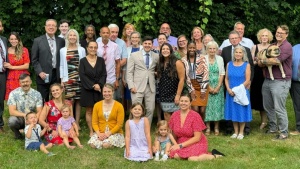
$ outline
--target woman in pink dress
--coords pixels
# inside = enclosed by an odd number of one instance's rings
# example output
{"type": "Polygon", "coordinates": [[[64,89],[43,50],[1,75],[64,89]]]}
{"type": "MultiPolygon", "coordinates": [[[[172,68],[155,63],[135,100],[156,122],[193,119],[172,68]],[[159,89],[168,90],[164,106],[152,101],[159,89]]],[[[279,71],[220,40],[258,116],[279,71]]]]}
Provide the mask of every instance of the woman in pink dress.
{"type": "Polygon", "coordinates": [[[190,109],[191,105],[191,99],[189,95],[184,95],[180,97],[179,103],[180,109],[172,114],[169,124],[170,128],[172,131],[175,138],[176,138],[177,144],[171,146],[170,153],[170,158],[183,159],[187,159],[191,161],[198,161],[211,160],[225,155],[223,154],[214,149],[213,149],[211,153],[208,152],[208,143],[206,138],[202,131],[206,128],[204,123],[200,115],[196,112],[190,109]]]}
{"type": "Polygon", "coordinates": [[[9,41],[11,45],[12,46],[8,48],[8,62],[4,62],[4,67],[8,70],[8,74],[6,84],[6,89],[5,100],[7,100],[10,92],[20,86],[19,83],[19,76],[24,73],[25,73],[29,74],[28,70],[30,61],[28,49],[24,47],[23,46],[22,42],[18,33],[14,32],[12,32],[9,37],[9,41]]]}

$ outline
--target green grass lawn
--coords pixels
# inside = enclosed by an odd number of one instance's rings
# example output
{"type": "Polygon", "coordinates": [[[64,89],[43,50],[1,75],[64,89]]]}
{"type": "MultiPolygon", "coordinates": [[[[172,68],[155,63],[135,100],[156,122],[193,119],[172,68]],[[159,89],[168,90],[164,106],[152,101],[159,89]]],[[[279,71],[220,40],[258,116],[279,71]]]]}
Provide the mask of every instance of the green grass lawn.
{"type": "MultiPolygon", "coordinates": [[[[151,161],[143,163],[132,162],[123,158],[124,149],[115,148],[107,150],[96,150],[87,146],[88,136],[88,130],[86,126],[83,113],[82,115],[80,140],[85,147],[82,149],[77,148],[73,150],[69,150],[64,146],[55,146],[49,151],[56,153],[56,156],[48,157],[41,152],[33,152],[24,150],[24,141],[20,141],[14,140],[12,133],[7,126],[8,112],[6,108],[4,117],[5,121],[5,133],[0,135],[0,168],[55,168],[59,169],[64,168],[119,168],[157,168],[192,169],[196,168],[215,169],[221,168],[224,169],[240,169],[244,168],[259,169],[287,169],[296,169],[300,168],[299,155],[300,157],[300,136],[290,136],[286,141],[272,141],[273,135],[265,135],[259,128],[260,120],[259,113],[254,111],[251,126],[252,130],[250,135],[241,140],[233,139],[223,135],[217,136],[212,135],[208,136],[209,146],[209,150],[215,148],[226,154],[226,157],[216,159],[211,161],[199,162],[191,162],[183,160],[169,160],[165,162],[159,162],[151,161]]],[[[290,97],[287,104],[289,117],[289,127],[290,131],[294,131],[295,125],[294,113],[290,97]]],[[[152,133],[154,133],[154,125],[152,125],[152,133]]]]}

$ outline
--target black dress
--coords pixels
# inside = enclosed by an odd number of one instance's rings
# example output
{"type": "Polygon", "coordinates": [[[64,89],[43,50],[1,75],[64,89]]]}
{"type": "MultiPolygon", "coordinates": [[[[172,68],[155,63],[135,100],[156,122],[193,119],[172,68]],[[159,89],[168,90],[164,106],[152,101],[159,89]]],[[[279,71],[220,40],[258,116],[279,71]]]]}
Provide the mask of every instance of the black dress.
{"type": "MultiPolygon", "coordinates": [[[[263,73],[262,68],[257,65],[255,65],[254,68],[254,77],[251,84],[250,91],[250,97],[251,105],[252,109],[259,110],[257,111],[262,111],[264,110],[263,105],[262,91],[261,91],[264,80],[264,76],[263,73]]],[[[258,47],[256,44],[255,54],[255,58],[258,52],[258,47]]]]}
{"type": "Polygon", "coordinates": [[[86,57],[85,57],[80,60],[79,71],[80,78],[81,82],[81,94],[80,105],[83,107],[89,107],[94,106],[95,103],[103,99],[102,92],[97,91],[94,90],[93,85],[98,83],[102,91],[103,87],[106,82],[106,79],[107,75],[105,63],[103,58],[99,57],[97,57],[96,63],[94,67],[91,66],[86,57]]]}

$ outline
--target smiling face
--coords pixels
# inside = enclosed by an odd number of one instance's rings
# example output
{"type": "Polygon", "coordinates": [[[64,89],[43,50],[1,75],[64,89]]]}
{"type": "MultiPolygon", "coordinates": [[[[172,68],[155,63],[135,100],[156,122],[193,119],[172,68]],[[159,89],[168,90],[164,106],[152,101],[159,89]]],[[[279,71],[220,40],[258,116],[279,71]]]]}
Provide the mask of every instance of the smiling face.
{"type": "Polygon", "coordinates": [[[243,58],[244,54],[242,49],[237,48],[237,49],[234,50],[234,57],[236,61],[241,61],[243,58]]]}
{"type": "Polygon", "coordinates": [[[160,135],[164,137],[167,136],[168,132],[168,128],[167,125],[161,125],[158,130],[160,135]]]}
{"type": "Polygon", "coordinates": [[[204,47],[205,46],[206,46],[208,42],[212,41],[213,39],[212,40],[211,36],[205,36],[203,40],[204,47]]]}
{"type": "Polygon", "coordinates": [[[108,41],[111,33],[110,32],[109,28],[107,27],[103,27],[102,29],[101,27],[100,34],[101,38],[102,36],[102,41],[108,41]]]}
{"type": "Polygon", "coordinates": [[[234,29],[235,31],[239,32],[241,39],[244,35],[244,25],[242,24],[237,24],[234,29]]]}
{"type": "Polygon", "coordinates": [[[169,24],[165,23],[161,25],[160,29],[160,33],[164,33],[167,37],[170,36],[171,32],[171,30],[169,24]]]}
{"type": "Polygon", "coordinates": [[[65,36],[69,30],[69,24],[65,22],[65,23],[60,24],[59,29],[61,33],[61,34],[65,36]]]}
{"type": "Polygon", "coordinates": [[[150,50],[151,50],[153,45],[151,40],[145,40],[142,45],[143,45],[143,48],[145,52],[150,52],[150,50]]]}
{"type": "Polygon", "coordinates": [[[136,46],[137,47],[140,43],[140,37],[138,33],[133,33],[130,38],[130,43],[131,41],[132,46],[136,46]]]}
{"type": "Polygon", "coordinates": [[[160,46],[165,43],[167,42],[166,36],[164,35],[159,35],[157,41],[158,39],[158,42],[159,46],[160,46]]]}
{"type": "Polygon", "coordinates": [[[188,51],[189,56],[195,56],[196,54],[196,45],[194,43],[190,43],[188,46],[187,53],[188,51]]]}
{"type": "Polygon", "coordinates": [[[132,117],[137,119],[141,118],[141,117],[144,113],[143,114],[143,109],[141,105],[136,105],[129,111],[131,111],[132,117]]]}
{"type": "Polygon", "coordinates": [[[55,34],[57,30],[57,23],[53,20],[49,20],[46,22],[45,29],[45,30],[48,35],[48,36],[53,37],[55,34]]]}
{"type": "Polygon", "coordinates": [[[103,89],[102,93],[103,91],[103,97],[105,100],[109,100],[113,99],[113,89],[110,88],[106,86],[104,86],[103,89]]]}
{"type": "Polygon", "coordinates": [[[71,31],[70,32],[68,35],[68,37],[67,37],[70,44],[76,44],[77,40],[77,37],[75,32],[71,31]]]}
{"type": "Polygon", "coordinates": [[[22,80],[19,80],[19,82],[20,86],[25,93],[26,93],[30,90],[32,82],[30,78],[30,76],[28,76],[22,80]]]}
{"type": "Polygon", "coordinates": [[[114,41],[118,38],[119,28],[115,27],[111,28],[110,29],[110,35],[109,39],[112,41],[114,41]]]}
{"type": "Polygon", "coordinates": [[[207,47],[208,55],[211,56],[215,56],[218,49],[217,48],[215,45],[211,45],[207,47]]]}
{"type": "Polygon", "coordinates": [[[97,53],[98,46],[97,42],[91,41],[93,42],[89,42],[87,47],[87,51],[89,55],[95,56],[97,53]]]}
{"type": "Polygon", "coordinates": [[[63,90],[60,86],[56,85],[53,85],[50,90],[51,90],[51,94],[54,99],[56,99],[62,97],[63,90]]]}
{"type": "Polygon", "coordinates": [[[286,39],[288,35],[286,31],[279,27],[276,32],[276,35],[275,36],[277,41],[280,42],[284,41],[286,39]]]}
{"type": "Polygon", "coordinates": [[[86,37],[90,39],[93,39],[95,35],[95,33],[94,28],[90,26],[90,27],[87,28],[85,32],[86,37]]]}
{"type": "Polygon", "coordinates": [[[268,43],[269,42],[269,38],[268,34],[269,36],[268,31],[266,31],[262,33],[260,37],[260,42],[263,43],[268,43]]]}
{"type": "Polygon", "coordinates": [[[183,48],[187,46],[187,41],[186,37],[181,37],[178,39],[178,43],[179,47],[183,48]]]}
{"type": "Polygon", "coordinates": [[[171,51],[168,45],[164,44],[166,45],[163,45],[160,52],[161,52],[162,56],[166,58],[170,56],[171,52],[171,51]]]}
{"type": "Polygon", "coordinates": [[[198,40],[202,38],[203,35],[202,34],[201,30],[200,30],[196,28],[194,28],[194,30],[192,32],[192,36],[194,40],[198,40]]]}
{"type": "Polygon", "coordinates": [[[9,38],[9,41],[12,47],[16,47],[18,45],[19,41],[16,36],[17,35],[11,34],[9,38]]]}
{"type": "Polygon", "coordinates": [[[240,40],[240,38],[238,34],[234,33],[229,35],[229,39],[230,43],[234,46],[237,46],[239,44],[240,40]]]}
{"type": "Polygon", "coordinates": [[[125,33],[127,36],[128,38],[134,30],[132,26],[128,26],[130,27],[126,28],[125,33]]]}
{"type": "Polygon", "coordinates": [[[190,109],[191,103],[191,101],[189,97],[187,96],[181,96],[179,102],[180,111],[181,110],[185,111],[189,109],[190,109]]]}

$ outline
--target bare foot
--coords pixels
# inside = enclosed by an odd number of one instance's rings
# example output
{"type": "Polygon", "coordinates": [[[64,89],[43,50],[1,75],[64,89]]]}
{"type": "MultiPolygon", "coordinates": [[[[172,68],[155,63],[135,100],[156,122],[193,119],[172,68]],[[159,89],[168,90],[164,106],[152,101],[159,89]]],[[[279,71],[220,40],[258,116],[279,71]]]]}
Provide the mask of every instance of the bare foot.
{"type": "Polygon", "coordinates": [[[83,148],[83,145],[78,145],[79,148],[83,148]]]}
{"type": "Polygon", "coordinates": [[[75,149],[75,146],[68,146],[69,149],[75,149]]]}

